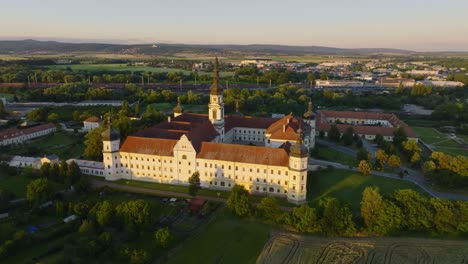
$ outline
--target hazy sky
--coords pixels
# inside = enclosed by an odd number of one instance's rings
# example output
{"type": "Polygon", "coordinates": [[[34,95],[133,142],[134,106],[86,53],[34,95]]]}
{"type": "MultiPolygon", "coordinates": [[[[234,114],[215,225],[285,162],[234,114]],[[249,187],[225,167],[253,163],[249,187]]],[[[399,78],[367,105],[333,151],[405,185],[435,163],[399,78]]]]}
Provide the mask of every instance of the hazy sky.
{"type": "Polygon", "coordinates": [[[346,48],[369,47],[403,48],[417,50],[461,50],[468,51],[468,0],[395,0],[389,1],[377,0],[228,0],[69,0],[0,0],[0,39],[38,38],[82,41],[87,40],[135,43],[163,42],[213,44],[276,44],[333,46],[346,48]]]}

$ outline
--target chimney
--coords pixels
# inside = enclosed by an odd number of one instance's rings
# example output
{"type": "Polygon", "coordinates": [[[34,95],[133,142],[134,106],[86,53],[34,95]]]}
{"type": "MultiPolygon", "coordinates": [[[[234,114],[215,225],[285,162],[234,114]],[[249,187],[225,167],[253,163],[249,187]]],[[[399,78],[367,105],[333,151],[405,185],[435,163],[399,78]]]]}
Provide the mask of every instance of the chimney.
{"type": "Polygon", "coordinates": [[[168,116],[168,121],[170,124],[171,120],[171,116],[168,116]]]}
{"type": "Polygon", "coordinates": [[[287,124],[289,124],[290,120],[290,118],[287,118],[287,124]]]}
{"type": "Polygon", "coordinates": [[[284,125],[283,123],[283,133],[285,133],[286,127],[285,123],[284,125]]]}

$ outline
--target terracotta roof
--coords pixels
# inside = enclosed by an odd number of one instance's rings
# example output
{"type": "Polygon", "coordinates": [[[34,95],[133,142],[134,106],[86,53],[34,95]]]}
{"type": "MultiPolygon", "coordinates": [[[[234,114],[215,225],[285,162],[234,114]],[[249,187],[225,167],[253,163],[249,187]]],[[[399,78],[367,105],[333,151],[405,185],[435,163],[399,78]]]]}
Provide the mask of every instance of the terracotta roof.
{"type": "Polygon", "coordinates": [[[232,128],[237,127],[253,128],[260,129],[266,129],[274,123],[280,119],[276,118],[257,117],[245,116],[241,116],[238,115],[234,116],[229,116],[225,117],[225,133],[229,132],[232,128]]]}
{"type": "Polygon", "coordinates": [[[153,138],[146,138],[142,137],[128,136],[125,141],[120,148],[120,152],[134,153],[150,155],[169,156],[173,156],[173,150],[178,140],[165,139],[153,138]]]}
{"type": "Polygon", "coordinates": [[[288,166],[289,158],[285,150],[281,148],[273,148],[254,146],[241,145],[206,142],[202,142],[200,152],[197,156],[198,159],[220,160],[234,162],[257,164],[275,166],[288,166]]]}
{"type": "Polygon", "coordinates": [[[393,127],[366,126],[366,125],[339,124],[335,124],[342,134],[344,133],[348,127],[352,126],[356,134],[367,135],[375,135],[379,134],[383,136],[393,136],[394,130],[400,126],[404,129],[407,136],[413,138],[417,137],[415,133],[412,128],[402,121],[394,114],[380,113],[352,112],[329,111],[325,110],[318,113],[316,123],[318,131],[329,131],[332,124],[326,121],[326,117],[329,116],[345,118],[352,118],[386,120],[390,122],[393,127]],[[354,113],[358,113],[354,115],[354,113]]]}
{"type": "Polygon", "coordinates": [[[326,116],[327,117],[346,118],[367,119],[384,120],[388,120],[395,116],[394,114],[389,113],[385,113],[363,112],[343,111],[323,110],[319,112],[321,113],[321,114],[326,116]]]}
{"type": "Polygon", "coordinates": [[[199,151],[201,142],[214,140],[218,134],[209,120],[206,115],[188,114],[183,114],[175,118],[170,122],[166,121],[158,124],[150,128],[145,129],[136,133],[134,136],[140,137],[179,140],[182,135],[186,135],[197,152],[199,151]]]}
{"type": "Polygon", "coordinates": [[[85,122],[89,122],[100,123],[101,121],[98,117],[94,116],[92,116],[88,117],[88,118],[83,121],[85,122]]]}
{"type": "Polygon", "coordinates": [[[56,126],[52,123],[47,123],[49,124],[45,124],[21,129],[15,128],[17,127],[10,128],[0,131],[0,140],[4,140],[18,137],[35,133],[41,131],[53,128],[56,126]]]}
{"type": "Polygon", "coordinates": [[[188,122],[193,123],[202,123],[209,120],[208,115],[204,114],[185,113],[181,115],[172,119],[174,121],[188,122]]]}
{"type": "Polygon", "coordinates": [[[266,130],[265,134],[271,134],[270,139],[274,139],[287,140],[296,141],[297,137],[297,130],[303,127],[302,121],[296,118],[291,114],[285,116],[274,123],[266,130]]]}

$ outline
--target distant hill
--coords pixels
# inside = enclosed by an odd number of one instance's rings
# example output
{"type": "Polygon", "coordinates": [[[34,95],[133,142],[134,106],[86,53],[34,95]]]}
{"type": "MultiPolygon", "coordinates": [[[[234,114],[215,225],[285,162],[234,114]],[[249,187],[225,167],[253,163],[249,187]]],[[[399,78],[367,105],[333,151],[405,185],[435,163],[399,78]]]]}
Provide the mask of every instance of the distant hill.
{"type": "Polygon", "coordinates": [[[317,46],[298,46],[276,45],[264,45],[260,44],[246,45],[206,45],[184,44],[157,44],[157,48],[150,44],[142,44],[128,45],[114,44],[92,43],[66,43],[54,41],[39,41],[38,40],[4,40],[0,41],[0,54],[16,54],[21,55],[39,53],[65,53],[78,52],[101,53],[114,53],[168,55],[180,52],[207,53],[222,53],[226,55],[242,52],[248,55],[294,55],[317,54],[329,55],[378,54],[409,54],[414,52],[408,50],[377,48],[347,49],[317,46]]]}

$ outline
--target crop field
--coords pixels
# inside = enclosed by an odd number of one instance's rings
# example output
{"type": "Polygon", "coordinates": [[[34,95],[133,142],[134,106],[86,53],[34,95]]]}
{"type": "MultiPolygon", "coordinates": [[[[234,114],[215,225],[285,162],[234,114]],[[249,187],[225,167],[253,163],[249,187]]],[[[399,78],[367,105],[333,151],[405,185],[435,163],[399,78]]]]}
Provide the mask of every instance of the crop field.
{"type": "Polygon", "coordinates": [[[401,264],[426,263],[467,263],[468,259],[468,241],[461,240],[457,241],[416,238],[327,238],[307,236],[302,236],[294,234],[282,233],[278,233],[271,236],[256,262],[260,264],[266,263],[270,264],[307,263],[340,263],[345,264],[349,263],[384,264],[397,263],[401,264]]]}
{"type": "Polygon", "coordinates": [[[427,144],[434,149],[432,150],[443,152],[452,155],[463,155],[468,156],[468,150],[466,146],[468,145],[467,138],[466,136],[460,136],[452,137],[448,134],[440,132],[433,128],[417,127],[413,127],[413,129],[418,136],[427,144]]]}

